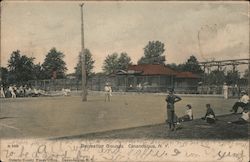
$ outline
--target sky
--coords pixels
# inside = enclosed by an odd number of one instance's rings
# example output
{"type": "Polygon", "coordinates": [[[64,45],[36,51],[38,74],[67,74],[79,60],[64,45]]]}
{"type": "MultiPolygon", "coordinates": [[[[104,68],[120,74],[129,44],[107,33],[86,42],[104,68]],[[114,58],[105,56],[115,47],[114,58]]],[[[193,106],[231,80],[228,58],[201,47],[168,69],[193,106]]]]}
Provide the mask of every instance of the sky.
{"type": "MultiPolygon", "coordinates": [[[[94,71],[98,72],[102,71],[102,65],[106,56],[115,52],[119,53],[126,52],[132,58],[132,62],[136,64],[139,58],[143,56],[143,49],[149,41],[160,41],[165,44],[165,49],[166,63],[183,63],[192,55],[196,56],[199,61],[249,58],[249,2],[176,2],[172,1],[168,2],[160,1],[156,2],[144,1],[110,1],[102,2],[86,1],[84,5],[84,18],[85,48],[88,48],[91,52],[95,61],[94,67],[94,71]]],[[[24,54],[31,57],[35,57],[35,63],[42,63],[49,50],[53,47],[65,54],[64,60],[68,69],[67,73],[72,73],[77,63],[79,53],[81,50],[81,14],[79,5],[81,1],[55,1],[51,2],[33,1],[10,1],[1,3],[1,62],[2,66],[7,66],[8,60],[12,52],[18,49],[24,54]]]]}

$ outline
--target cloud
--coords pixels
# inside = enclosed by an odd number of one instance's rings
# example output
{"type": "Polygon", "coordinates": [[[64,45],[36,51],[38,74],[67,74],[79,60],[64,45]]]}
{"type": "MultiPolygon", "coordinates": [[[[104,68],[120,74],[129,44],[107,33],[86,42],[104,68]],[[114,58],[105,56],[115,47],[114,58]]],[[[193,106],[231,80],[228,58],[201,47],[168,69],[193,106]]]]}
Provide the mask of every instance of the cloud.
{"type": "Polygon", "coordinates": [[[226,56],[228,58],[235,57],[236,55],[239,59],[239,53],[245,53],[245,55],[240,56],[246,58],[248,57],[249,42],[249,38],[247,33],[249,32],[248,23],[246,22],[241,22],[243,23],[235,24],[228,24],[223,28],[218,29],[215,33],[211,31],[211,35],[207,34],[204,40],[201,33],[201,47],[203,52],[207,54],[207,57],[212,57],[216,58],[218,57],[222,58],[226,56]]]}
{"type": "MultiPolygon", "coordinates": [[[[164,43],[166,48],[166,55],[168,63],[174,62],[179,63],[183,62],[192,54],[202,61],[203,55],[207,58],[216,58],[227,59],[239,54],[242,58],[249,44],[248,34],[249,30],[248,3],[210,2],[137,2],[91,2],[87,2],[84,9],[85,47],[91,51],[95,60],[95,70],[100,72],[103,61],[108,54],[115,52],[127,52],[135,64],[143,54],[143,49],[150,40],[158,40],[164,43]],[[204,54],[202,55],[199,48],[198,33],[203,28],[200,34],[200,43],[204,54]]],[[[72,72],[77,62],[77,57],[81,48],[80,8],[77,2],[42,2],[16,3],[12,2],[4,8],[2,18],[2,60],[5,65],[10,53],[14,50],[19,49],[26,52],[30,55],[33,53],[38,62],[42,62],[45,55],[52,46],[65,53],[65,58],[69,71],[72,72]]]]}

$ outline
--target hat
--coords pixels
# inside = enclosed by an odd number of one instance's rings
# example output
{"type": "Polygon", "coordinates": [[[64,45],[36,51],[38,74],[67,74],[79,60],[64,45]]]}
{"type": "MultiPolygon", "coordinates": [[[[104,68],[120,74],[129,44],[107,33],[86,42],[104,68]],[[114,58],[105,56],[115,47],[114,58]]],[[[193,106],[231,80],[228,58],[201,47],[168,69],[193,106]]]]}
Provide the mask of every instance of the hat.
{"type": "Polygon", "coordinates": [[[210,104],[206,104],[206,107],[210,107],[211,105],[210,104]]]}
{"type": "Polygon", "coordinates": [[[168,91],[172,93],[174,92],[174,89],[173,88],[168,91]]]}

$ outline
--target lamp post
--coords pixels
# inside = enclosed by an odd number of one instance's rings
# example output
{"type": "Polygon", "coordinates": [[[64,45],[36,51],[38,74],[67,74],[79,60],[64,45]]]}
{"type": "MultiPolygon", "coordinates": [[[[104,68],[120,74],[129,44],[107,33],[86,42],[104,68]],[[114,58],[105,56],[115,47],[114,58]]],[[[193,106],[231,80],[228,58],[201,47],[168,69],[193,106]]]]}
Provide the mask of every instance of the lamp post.
{"type": "Polygon", "coordinates": [[[83,7],[84,3],[82,3],[81,5],[80,3],[81,11],[81,46],[82,44],[81,49],[81,55],[82,71],[82,101],[87,101],[87,96],[86,81],[87,80],[86,77],[86,72],[85,59],[84,44],[84,29],[83,14],[83,7]]]}

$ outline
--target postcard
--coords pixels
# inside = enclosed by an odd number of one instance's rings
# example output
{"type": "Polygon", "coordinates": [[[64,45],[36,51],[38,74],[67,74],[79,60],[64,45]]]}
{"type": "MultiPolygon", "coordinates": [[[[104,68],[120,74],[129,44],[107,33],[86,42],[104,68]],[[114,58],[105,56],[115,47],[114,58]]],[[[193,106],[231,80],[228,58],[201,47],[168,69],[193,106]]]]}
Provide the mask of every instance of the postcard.
{"type": "Polygon", "coordinates": [[[4,162],[109,162],[179,162],[245,162],[249,161],[249,129],[250,105],[249,100],[250,86],[249,71],[250,67],[249,40],[249,3],[245,1],[11,1],[1,1],[0,92],[0,160],[4,162]]]}

